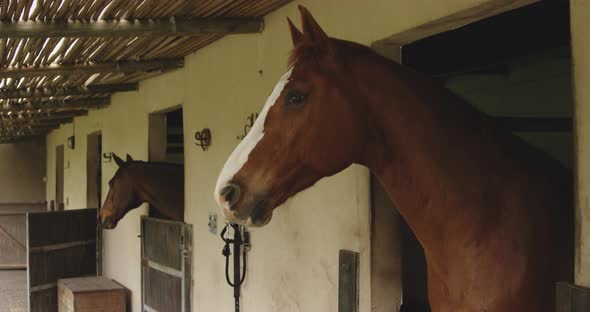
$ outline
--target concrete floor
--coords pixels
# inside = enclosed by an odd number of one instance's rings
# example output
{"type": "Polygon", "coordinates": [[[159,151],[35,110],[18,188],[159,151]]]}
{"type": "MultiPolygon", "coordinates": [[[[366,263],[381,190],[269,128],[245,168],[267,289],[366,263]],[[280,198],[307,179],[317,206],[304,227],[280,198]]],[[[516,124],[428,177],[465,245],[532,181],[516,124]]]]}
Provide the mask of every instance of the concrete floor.
{"type": "Polygon", "coordinates": [[[26,270],[0,270],[0,311],[5,312],[27,312],[27,303],[26,292],[27,288],[26,281],[26,270]]]}

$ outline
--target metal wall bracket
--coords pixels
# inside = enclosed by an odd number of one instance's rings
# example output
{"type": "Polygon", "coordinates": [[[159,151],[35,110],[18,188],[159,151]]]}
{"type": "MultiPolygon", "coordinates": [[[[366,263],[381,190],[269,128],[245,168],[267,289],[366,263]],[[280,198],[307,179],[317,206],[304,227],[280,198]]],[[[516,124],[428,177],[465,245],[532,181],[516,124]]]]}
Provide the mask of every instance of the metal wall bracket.
{"type": "Polygon", "coordinates": [[[359,253],[347,250],[339,250],[339,278],[338,301],[338,312],[359,312],[359,292],[358,288],[359,266],[359,253]]]}

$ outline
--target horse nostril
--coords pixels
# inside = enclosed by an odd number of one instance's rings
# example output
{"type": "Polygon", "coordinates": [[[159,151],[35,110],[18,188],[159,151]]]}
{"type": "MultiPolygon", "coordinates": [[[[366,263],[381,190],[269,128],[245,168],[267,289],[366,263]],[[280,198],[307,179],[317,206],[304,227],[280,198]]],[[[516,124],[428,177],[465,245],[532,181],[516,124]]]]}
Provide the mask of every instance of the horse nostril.
{"type": "Polygon", "coordinates": [[[229,184],[222,189],[220,194],[224,201],[226,201],[229,209],[232,210],[232,208],[238,201],[240,197],[240,187],[234,184],[229,184]]]}
{"type": "Polygon", "coordinates": [[[104,218],[101,223],[102,227],[106,228],[107,229],[111,228],[113,223],[112,220],[112,218],[107,216],[107,217],[104,218]]]}

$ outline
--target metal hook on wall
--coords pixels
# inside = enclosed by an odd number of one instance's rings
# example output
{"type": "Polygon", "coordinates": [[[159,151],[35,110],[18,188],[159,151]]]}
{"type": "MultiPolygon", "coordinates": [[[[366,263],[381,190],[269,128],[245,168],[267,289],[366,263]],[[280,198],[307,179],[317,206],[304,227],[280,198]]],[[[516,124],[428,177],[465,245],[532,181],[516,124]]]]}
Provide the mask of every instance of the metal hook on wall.
{"type": "Polygon", "coordinates": [[[195,136],[195,140],[198,141],[194,144],[200,147],[204,150],[202,151],[207,151],[209,146],[211,145],[211,132],[209,128],[204,128],[204,129],[200,131],[196,131],[195,136]]]}
{"type": "Polygon", "coordinates": [[[110,163],[112,161],[113,157],[113,153],[111,152],[106,152],[102,154],[103,161],[106,163],[110,163]]]}

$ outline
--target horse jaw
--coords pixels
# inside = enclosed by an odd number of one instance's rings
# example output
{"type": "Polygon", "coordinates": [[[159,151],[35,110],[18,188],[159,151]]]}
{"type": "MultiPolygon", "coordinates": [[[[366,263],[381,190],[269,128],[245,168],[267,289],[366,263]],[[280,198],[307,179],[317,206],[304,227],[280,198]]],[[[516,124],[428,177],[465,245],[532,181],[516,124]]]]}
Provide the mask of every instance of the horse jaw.
{"type": "Polygon", "coordinates": [[[226,186],[242,168],[247,161],[251,152],[264,136],[264,126],[268,111],[276,102],[290,78],[293,68],[291,68],[280,79],[267,100],[256,121],[249,132],[246,136],[235,149],[225,163],[217,181],[214,193],[214,198],[218,205],[224,212],[227,218],[231,221],[237,221],[230,210],[227,202],[223,202],[220,195],[222,188],[226,186]]]}

